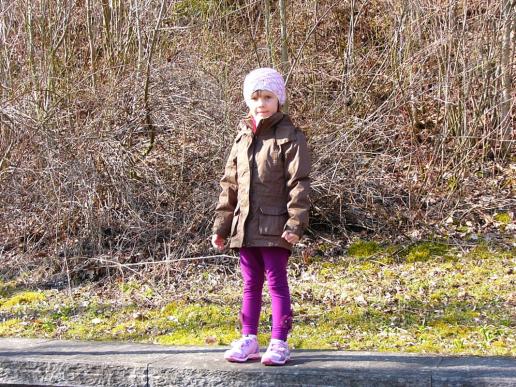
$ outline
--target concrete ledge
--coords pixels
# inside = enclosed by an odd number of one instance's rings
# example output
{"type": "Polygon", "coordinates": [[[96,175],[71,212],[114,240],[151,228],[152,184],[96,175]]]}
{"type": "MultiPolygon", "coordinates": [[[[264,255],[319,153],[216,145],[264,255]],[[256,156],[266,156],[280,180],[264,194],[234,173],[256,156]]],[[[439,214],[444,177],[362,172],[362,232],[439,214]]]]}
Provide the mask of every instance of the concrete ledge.
{"type": "Polygon", "coordinates": [[[516,358],[490,357],[450,357],[387,353],[328,351],[294,351],[292,361],[283,367],[264,367],[257,361],[244,364],[231,364],[222,359],[224,348],[174,347],[139,344],[17,339],[0,339],[0,385],[63,386],[272,386],[415,386],[427,387],[492,386],[516,387],[516,358]]]}

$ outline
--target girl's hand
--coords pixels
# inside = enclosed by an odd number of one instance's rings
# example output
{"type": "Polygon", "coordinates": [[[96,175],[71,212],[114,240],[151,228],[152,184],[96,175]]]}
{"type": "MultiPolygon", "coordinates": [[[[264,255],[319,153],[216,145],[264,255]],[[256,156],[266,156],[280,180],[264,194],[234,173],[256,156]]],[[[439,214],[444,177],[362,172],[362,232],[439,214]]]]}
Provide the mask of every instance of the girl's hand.
{"type": "Polygon", "coordinates": [[[220,251],[224,250],[225,240],[225,239],[220,236],[216,234],[213,234],[211,240],[212,246],[220,251]]]}
{"type": "Polygon", "coordinates": [[[298,235],[289,231],[284,231],[281,237],[283,238],[289,243],[293,245],[300,241],[298,240],[300,239],[298,235]]]}

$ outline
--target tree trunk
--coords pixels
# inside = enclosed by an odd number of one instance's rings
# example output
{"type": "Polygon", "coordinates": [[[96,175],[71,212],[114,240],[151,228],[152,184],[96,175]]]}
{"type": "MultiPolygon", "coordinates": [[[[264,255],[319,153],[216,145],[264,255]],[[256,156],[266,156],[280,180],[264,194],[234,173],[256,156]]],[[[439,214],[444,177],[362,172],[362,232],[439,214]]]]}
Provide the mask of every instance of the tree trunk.
{"type": "Polygon", "coordinates": [[[515,0],[505,0],[503,5],[502,16],[503,29],[501,47],[500,53],[501,57],[500,61],[501,65],[501,81],[502,85],[500,107],[500,127],[501,153],[500,155],[503,159],[509,155],[510,148],[512,120],[511,117],[511,83],[512,47],[511,43],[513,39],[515,24],[515,17],[513,12],[515,0]]]}
{"type": "Polygon", "coordinates": [[[270,4],[270,0],[264,0],[264,17],[265,27],[267,46],[267,56],[268,54],[267,62],[269,66],[276,67],[274,58],[273,53],[273,40],[271,32],[271,25],[270,4]]]}
{"type": "MultiPolygon", "coordinates": [[[[287,35],[286,12],[286,0],[279,0],[280,15],[281,37],[281,70],[283,74],[287,74],[289,69],[288,68],[288,40],[287,35]]],[[[283,111],[288,114],[288,99],[283,107],[283,111]]]]}

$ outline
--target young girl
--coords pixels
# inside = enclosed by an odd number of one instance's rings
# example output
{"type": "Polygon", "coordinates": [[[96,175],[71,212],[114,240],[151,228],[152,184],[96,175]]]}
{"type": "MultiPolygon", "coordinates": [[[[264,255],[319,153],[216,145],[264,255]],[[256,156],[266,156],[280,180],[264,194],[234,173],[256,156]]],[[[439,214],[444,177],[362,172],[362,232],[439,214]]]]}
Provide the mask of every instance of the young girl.
{"type": "Polygon", "coordinates": [[[310,157],[304,134],[294,126],[289,117],[279,110],[286,100],[285,84],[282,77],[276,70],[269,68],[258,68],[245,77],[243,92],[246,104],[249,108],[249,116],[240,122],[239,130],[233,143],[221,182],[222,190],[216,210],[216,217],[213,228],[212,243],[215,248],[223,251],[226,239],[230,239],[229,247],[239,249],[241,271],[244,284],[242,306],[240,317],[242,325],[242,338],[234,342],[224,356],[228,361],[241,362],[260,357],[257,337],[264,279],[267,278],[272,304],[272,327],[271,342],[261,360],[264,365],[282,365],[290,359],[290,352],[286,340],[291,327],[292,317],[289,289],[287,279],[287,264],[292,246],[299,241],[308,222],[310,157]]]}

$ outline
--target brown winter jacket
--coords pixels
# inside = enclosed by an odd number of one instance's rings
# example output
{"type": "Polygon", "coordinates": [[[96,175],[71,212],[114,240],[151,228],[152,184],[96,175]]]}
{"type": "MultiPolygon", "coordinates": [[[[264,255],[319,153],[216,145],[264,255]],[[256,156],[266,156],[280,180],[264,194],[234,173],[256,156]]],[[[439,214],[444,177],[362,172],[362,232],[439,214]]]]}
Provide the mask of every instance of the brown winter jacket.
{"type": "Polygon", "coordinates": [[[283,231],[288,230],[301,237],[308,223],[310,181],[309,176],[311,163],[305,135],[293,125],[289,117],[281,112],[277,112],[267,119],[261,120],[254,135],[251,120],[242,120],[227,161],[224,175],[220,182],[222,189],[216,209],[216,216],[212,232],[226,239],[230,236],[230,248],[258,246],[277,246],[289,249],[293,246],[281,237],[283,231]]]}

